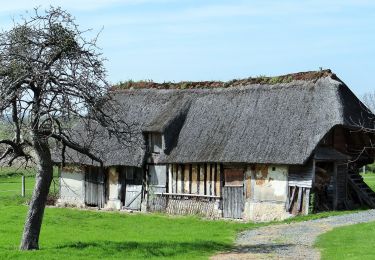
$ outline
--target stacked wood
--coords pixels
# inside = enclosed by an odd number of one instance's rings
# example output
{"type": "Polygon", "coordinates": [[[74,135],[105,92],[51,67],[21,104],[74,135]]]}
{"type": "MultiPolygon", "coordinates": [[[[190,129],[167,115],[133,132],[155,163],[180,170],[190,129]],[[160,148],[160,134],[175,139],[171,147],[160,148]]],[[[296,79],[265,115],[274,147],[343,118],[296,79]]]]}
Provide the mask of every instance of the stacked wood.
{"type": "Polygon", "coordinates": [[[218,207],[220,202],[218,198],[206,196],[187,196],[183,194],[178,195],[164,194],[157,194],[148,199],[148,211],[153,212],[162,212],[173,215],[195,215],[212,219],[217,219],[221,217],[221,212],[218,207]]]}
{"type": "Polygon", "coordinates": [[[309,212],[310,200],[310,194],[311,190],[310,188],[294,186],[290,186],[289,189],[289,193],[290,195],[288,199],[286,209],[287,207],[287,211],[294,215],[304,214],[308,214],[309,212]]]}
{"type": "Polygon", "coordinates": [[[164,212],[166,211],[167,203],[167,198],[164,196],[154,195],[149,197],[147,205],[147,211],[152,212],[164,212]]]}
{"type": "Polygon", "coordinates": [[[318,167],[316,169],[315,181],[314,186],[314,190],[316,197],[315,206],[314,210],[320,212],[318,211],[323,211],[330,210],[332,207],[332,202],[330,197],[328,193],[328,187],[330,183],[331,179],[331,177],[329,173],[325,169],[318,167]]]}

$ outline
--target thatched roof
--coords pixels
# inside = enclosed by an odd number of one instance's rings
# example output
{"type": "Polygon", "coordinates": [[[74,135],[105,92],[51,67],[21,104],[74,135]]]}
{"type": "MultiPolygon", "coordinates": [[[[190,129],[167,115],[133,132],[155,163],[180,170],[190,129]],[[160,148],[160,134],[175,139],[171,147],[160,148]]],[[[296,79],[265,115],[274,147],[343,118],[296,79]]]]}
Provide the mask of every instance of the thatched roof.
{"type": "MultiPolygon", "coordinates": [[[[130,89],[118,88],[112,93],[121,106],[121,117],[130,124],[135,123],[138,141],[126,148],[112,138],[96,140],[95,150],[104,151],[101,155],[106,165],[120,165],[141,166],[145,159],[145,149],[144,132],[161,132],[166,135],[167,149],[162,161],[166,163],[219,162],[287,164],[304,164],[311,155],[319,142],[335,125],[354,127],[359,124],[374,128],[374,120],[363,105],[342,81],[329,71],[292,74],[258,82],[254,79],[250,79],[235,81],[230,85],[219,87],[215,84],[207,84],[203,87],[161,89],[161,84],[151,88],[134,87],[130,89]]],[[[70,153],[71,161],[86,163],[88,161],[70,153]]]]}

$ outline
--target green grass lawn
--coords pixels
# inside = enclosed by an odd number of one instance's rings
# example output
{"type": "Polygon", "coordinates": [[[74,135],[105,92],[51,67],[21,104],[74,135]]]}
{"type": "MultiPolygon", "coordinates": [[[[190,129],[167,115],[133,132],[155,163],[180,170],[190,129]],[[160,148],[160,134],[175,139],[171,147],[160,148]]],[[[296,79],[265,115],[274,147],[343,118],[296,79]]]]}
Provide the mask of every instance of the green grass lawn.
{"type": "Polygon", "coordinates": [[[371,223],[366,223],[337,228],[318,237],[316,245],[321,251],[322,255],[322,259],[356,259],[360,260],[367,259],[375,259],[375,250],[373,250],[373,246],[375,242],[375,222],[369,222],[371,223]]]}
{"type": "Polygon", "coordinates": [[[254,227],[261,224],[241,223],[233,221],[208,221],[193,217],[171,217],[155,214],[127,214],[116,212],[100,212],[63,208],[46,208],[40,239],[41,250],[30,252],[22,252],[18,250],[27,209],[25,202],[30,198],[31,191],[27,192],[27,198],[21,198],[21,175],[26,174],[26,187],[31,190],[35,182],[33,174],[5,168],[0,172],[0,259],[81,259],[85,258],[96,259],[104,258],[127,259],[140,259],[144,258],[165,259],[206,259],[217,252],[230,249],[237,233],[241,230],[254,227]],[[1,192],[7,190],[15,190],[18,192],[1,192]]]}
{"type": "Polygon", "coordinates": [[[367,174],[362,174],[362,176],[367,185],[374,191],[375,191],[375,173],[365,173],[367,174]]]}
{"type": "MultiPolygon", "coordinates": [[[[62,208],[46,208],[40,240],[41,251],[22,252],[18,250],[27,209],[25,202],[32,192],[29,192],[27,198],[22,198],[18,195],[0,192],[0,259],[81,259],[85,258],[98,259],[102,258],[133,259],[151,258],[156,259],[206,259],[217,252],[229,250],[232,246],[237,233],[243,230],[269,224],[244,223],[235,221],[211,221],[200,219],[196,217],[172,217],[155,214],[127,214],[116,212],[101,212],[62,208]]],[[[21,179],[20,174],[0,172],[0,191],[4,189],[21,189],[21,179]]],[[[284,221],[283,223],[313,219],[348,213],[349,212],[325,212],[306,216],[298,217],[284,221]]],[[[33,177],[26,177],[26,186],[31,188],[34,183],[33,177]]]]}
{"type": "Polygon", "coordinates": [[[123,214],[115,212],[97,212],[60,208],[47,208],[45,214],[40,240],[41,250],[32,252],[19,252],[18,248],[27,207],[23,203],[19,196],[13,197],[0,197],[0,259],[60,259],[64,258],[69,259],[89,258],[94,259],[104,258],[131,259],[151,258],[190,259],[206,259],[217,251],[228,250],[232,245],[236,233],[241,229],[254,227],[256,224],[219,221],[207,221],[192,217],[171,217],[154,214],[123,214]]]}
{"type": "MultiPolygon", "coordinates": [[[[316,244],[317,247],[321,250],[323,259],[375,259],[375,252],[373,249],[373,244],[375,241],[375,221],[370,223],[366,223],[337,228],[318,237],[316,244]]],[[[370,173],[362,174],[364,180],[369,186],[369,187],[375,191],[375,173],[370,173]]]]}

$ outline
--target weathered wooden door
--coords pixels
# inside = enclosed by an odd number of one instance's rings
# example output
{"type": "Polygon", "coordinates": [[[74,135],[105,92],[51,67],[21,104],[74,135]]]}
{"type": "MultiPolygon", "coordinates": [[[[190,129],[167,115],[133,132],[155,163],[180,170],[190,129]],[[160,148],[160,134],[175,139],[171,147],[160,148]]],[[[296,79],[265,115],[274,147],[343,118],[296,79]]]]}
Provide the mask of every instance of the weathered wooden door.
{"type": "Polygon", "coordinates": [[[98,183],[99,171],[93,167],[88,167],[88,168],[85,174],[85,204],[91,206],[98,206],[98,183]]]}
{"type": "Polygon", "coordinates": [[[105,207],[106,189],[105,190],[106,184],[105,186],[106,179],[105,175],[104,170],[103,168],[97,168],[98,174],[97,182],[98,188],[98,196],[97,205],[99,208],[103,208],[105,207]]]}
{"type": "Polygon", "coordinates": [[[228,218],[241,219],[244,208],[244,189],[243,185],[244,181],[244,170],[240,168],[239,169],[224,169],[225,182],[225,186],[223,188],[223,217],[228,218]]]}
{"type": "Polygon", "coordinates": [[[142,194],[142,174],[143,172],[141,168],[129,167],[124,167],[121,171],[120,177],[121,189],[121,194],[120,198],[123,204],[124,208],[134,210],[141,210],[142,194]]]}
{"type": "Polygon", "coordinates": [[[223,190],[224,191],[223,198],[223,212],[224,218],[228,218],[241,219],[242,217],[243,210],[244,204],[244,197],[243,193],[244,191],[243,187],[229,186],[225,186],[223,190]]]}
{"type": "Polygon", "coordinates": [[[142,185],[133,185],[129,184],[127,185],[126,186],[126,190],[125,203],[124,208],[134,210],[140,210],[141,208],[142,189],[142,185]]]}
{"type": "Polygon", "coordinates": [[[149,188],[151,193],[165,193],[166,191],[166,187],[167,181],[166,177],[167,175],[166,166],[164,165],[150,165],[149,168],[149,188]]]}

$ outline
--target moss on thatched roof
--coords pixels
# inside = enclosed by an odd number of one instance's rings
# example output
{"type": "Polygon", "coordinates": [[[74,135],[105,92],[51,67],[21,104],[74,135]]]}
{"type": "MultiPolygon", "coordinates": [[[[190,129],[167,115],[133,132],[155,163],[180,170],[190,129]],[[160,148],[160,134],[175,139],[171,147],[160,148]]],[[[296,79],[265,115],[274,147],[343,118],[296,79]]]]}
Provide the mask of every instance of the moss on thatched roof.
{"type": "Polygon", "coordinates": [[[225,82],[221,81],[199,81],[195,82],[191,81],[173,82],[169,82],[157,83],[150,80],[138,81],[134,81],[130,80],[125,82],[121,82],[115,85],[111,89],[111,91],[118,91],[132,89],[203,89],[226,88],[250,85],[256,84],[265,85],[271,85],[283,83],[289,83],[293,81],[315,81],[321,78],[328,77],[338,80],[337,76],[328,69],[326,70],[301,72],[278,76],[270,77],[265,76],[251,77],[243,79],[236,79],[229,81],[225,82]]]}

